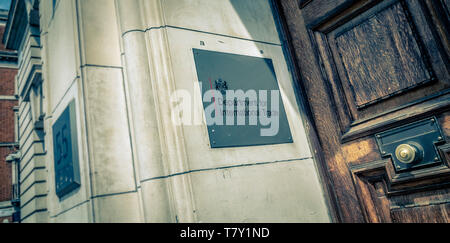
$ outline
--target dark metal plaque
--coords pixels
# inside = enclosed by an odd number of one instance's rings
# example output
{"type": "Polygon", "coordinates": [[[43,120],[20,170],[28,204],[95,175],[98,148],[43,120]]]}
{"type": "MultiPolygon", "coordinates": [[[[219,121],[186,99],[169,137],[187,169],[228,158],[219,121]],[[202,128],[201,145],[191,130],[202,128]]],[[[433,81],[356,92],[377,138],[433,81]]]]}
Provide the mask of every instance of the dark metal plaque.
{"type": "Polygon", "coordinates": [[[436,147],[446,142],[445,141],[440,129],[436,117],[431,118],[409,124],[383,132],[376,135],[378,146],[383,157],[391,157],[396,171],[399,172],[406,172],[421,168],[439,165],[443,162],[436,147]],[[396,152],[398,148],[405,145],[413,146],[416,150],[416,160],[409,163],[402,162],[402,160],[396,152]]]}
{"type": "Polygon", "coordinates": [[[211,147],[216,148],[250,146],[292,143],[293,141],[290,129],[274,69],[271,59],[193,49],[197,72],[204,107],[211,147]]]}
{"type": "Polygon", "coordinates": [[[55,177],[56,194],[60,199],[77,188],[81,185],[79,167],[78,150],[75,111],[75,101],[72,101],[53,125],[53,137],[54,155],[55,177]]]}

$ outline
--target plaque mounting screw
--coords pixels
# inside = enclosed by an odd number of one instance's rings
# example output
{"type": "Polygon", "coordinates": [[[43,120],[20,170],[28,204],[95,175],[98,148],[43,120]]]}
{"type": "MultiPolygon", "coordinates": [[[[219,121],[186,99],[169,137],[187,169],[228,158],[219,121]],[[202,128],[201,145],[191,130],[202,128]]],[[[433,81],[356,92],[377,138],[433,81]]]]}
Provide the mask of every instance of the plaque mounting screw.
{"type": "Polygon", "coordinates": [[[437,157],[434,158],[435,161],[439,161],[439,158],[437,157]]]}
{"type": "Polygon", "coordinates": [[[437,139],[440,141],[444,140],[443,139],[443,137],[438,137],[437,139]]]}

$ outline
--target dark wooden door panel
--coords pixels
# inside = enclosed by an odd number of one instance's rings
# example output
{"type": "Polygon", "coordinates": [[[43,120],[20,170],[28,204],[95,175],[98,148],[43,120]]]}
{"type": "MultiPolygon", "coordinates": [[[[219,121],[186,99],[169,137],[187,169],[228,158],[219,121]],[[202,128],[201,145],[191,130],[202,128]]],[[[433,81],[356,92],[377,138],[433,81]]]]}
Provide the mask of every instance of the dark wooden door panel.
{"type": "Polygon", "coordinates": [[[410,174],[396,174],[390,159],[357,164],[350,164],[349,167],[360,204],[362,212],[366,222],[411,222],[412,219],[423,219],[423,221],[418,220],[414,222],[433,222],[434,219],[438,220],[443,218],[449,220],[446,215],[449,211],[435,210],[435,205],[443,205],[450,204],[450,189],[447,188],[450,181],[450,166],[448,158],[450,150],[450,146],[447,144],[439,147],[443,157],[447,157],[445,164],[438,167],[432,167],[425,170],[421,170],[415,171],[410,174]],[[407,219],[402,216],[409,213],[425,213],[428,215],[413,215],[407,219]]]}
{"type": "Polygon", "coordinates": [[[391,214],[392,216],[393,222],[416,223],[414,222],[433,223],[445,223],[450,222],[450,202],[449,204],[435,205],[431,205],[419,207],[405,208],[393,210],[391,214]]]}
{"type": "MultiPolygon", "coordinates": [[[[341,125],[342,138],[346,141],[368,135],[366,127],[371,126],[370,132],[377,133],[378,129],[373,129],[375,118],[387,112],[393,113],[398,112],[397,117],[406,115],[398,109],[424,102],[437,96],[448,95],[450,86],[450,82],[445,60],[446,52],[439,52],[438,43],[432,38],[433,32],[430,21],[425,17],[427,10],[417,1],[384,0],[386,1],[362,1],[352,8],[327,19],[310,19],[309,32],[322,68],[323,78],[329,81],[329,85],[339,112],[338,118],[341,125]]],[[[398,125],[400,119],[390,119],[393,126],[398,125]]],[[[378,127],[386,127],[386,119],[379,122],[378,127]]],[[[423,109],[433,109],[434,105],[431,103],[423,109]]],[[[309,11],[309,5],[304,7],[303,11],[309,11]]]]}
{"type": "Polygon", "coordinates": [[[415,0],[313,0],[276,0],[276,6],[281,14],[291,53],[293,57],[299,82],[305,94],[311,113],[307,129],[312,130],[314,149],[316,159],[320,161],[324,168],[323,177],[335,202],[338,221],[347,222],[448,222],[448,206],[450,195],[446,190],[450,183],[449,147],[447,143],[450,133],[450,97],[448,25],[448,1],[415,0]],[[434,165],[404,172],[396,171],[392,158],[381,153],[374,134],[413,123],[423,119],[435,119],[442,132],[443,140],[435,146],[439,152],[434,165]],[[405,204],[409,199],[416,203],[405,204]]]}

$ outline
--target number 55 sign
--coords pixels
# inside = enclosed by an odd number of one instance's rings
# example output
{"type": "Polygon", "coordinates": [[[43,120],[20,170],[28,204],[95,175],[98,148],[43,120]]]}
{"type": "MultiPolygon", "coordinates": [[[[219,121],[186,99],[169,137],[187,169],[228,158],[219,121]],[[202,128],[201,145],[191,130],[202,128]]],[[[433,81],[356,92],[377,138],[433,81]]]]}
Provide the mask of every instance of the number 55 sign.
{"type": "Polygon", "coordinates": [[[81,186],[78,155],[76,122],[75,101],[73,100],[60,116],[53,126],[53,139],[54,157],[55,179],[56,194],[60,199],[77,188],[81,186]]]}

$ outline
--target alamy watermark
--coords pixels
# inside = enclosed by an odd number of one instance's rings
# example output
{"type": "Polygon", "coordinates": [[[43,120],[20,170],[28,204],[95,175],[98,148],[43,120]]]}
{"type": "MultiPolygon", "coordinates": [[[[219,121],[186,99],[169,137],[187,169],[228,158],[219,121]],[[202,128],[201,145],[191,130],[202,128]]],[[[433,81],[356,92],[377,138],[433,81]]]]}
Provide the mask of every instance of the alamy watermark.
{"type": "Polygon", "coordinates": [[[211,84],[211,89],[203,93],[202,82],[199,83],[200,88],[194,86],[194,92],[193,96],[188,90],[177,90],[172,93],[170,100],[172,107],[172,119],[174,124],[186,126],[195,125],[201,125],[205,121],[199,120],[199,114],[195,114],[195,108],[201,102],[204,106],[204,117],[208,126],[261,126],[260,135],[266,137],[275,136],[279,133],[280,117],[280,90],[235,90],[213,89],[211,84]],[[198,97],[203,97],[200,101],[198,97]]]}

